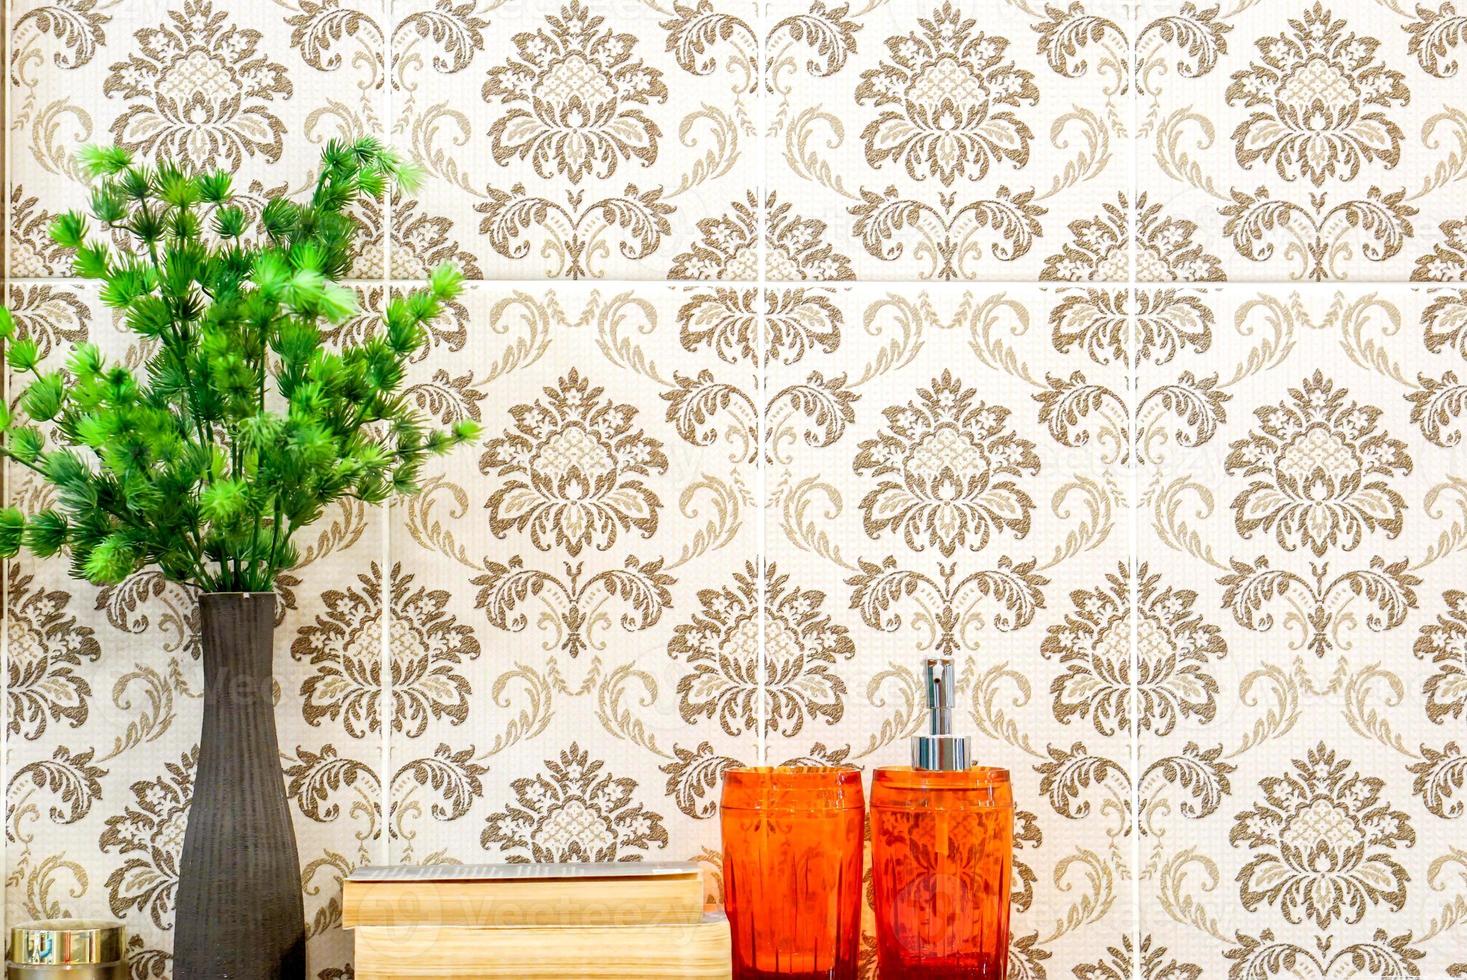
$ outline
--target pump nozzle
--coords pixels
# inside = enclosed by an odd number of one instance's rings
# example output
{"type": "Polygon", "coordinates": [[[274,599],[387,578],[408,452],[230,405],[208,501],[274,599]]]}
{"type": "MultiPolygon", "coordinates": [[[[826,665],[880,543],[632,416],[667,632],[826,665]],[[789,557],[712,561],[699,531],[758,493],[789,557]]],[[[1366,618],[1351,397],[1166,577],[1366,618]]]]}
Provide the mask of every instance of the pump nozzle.
{"type": "Polygon", "coordinates": [[[954,735],[952,729],[952,713],[955,702],[955,669],[952,659],[943,657],[928,657],[925,666],[925,687],[929,716],[928,733],[912,737],[912,763],[914,768],[928,770],[961,770],[970,767],[971,743],[969,736],[954,735]]]}

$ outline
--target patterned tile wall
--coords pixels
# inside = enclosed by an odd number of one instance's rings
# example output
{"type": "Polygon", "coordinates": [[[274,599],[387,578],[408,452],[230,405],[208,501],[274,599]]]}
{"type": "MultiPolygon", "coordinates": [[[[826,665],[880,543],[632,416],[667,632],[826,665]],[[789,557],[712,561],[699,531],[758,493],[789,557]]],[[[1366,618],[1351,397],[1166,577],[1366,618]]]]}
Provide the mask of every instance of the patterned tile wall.
{"type": "Polygon", "coordinates": [[[1464,620],[1460,587],[1466,568],[1456,365],[1467,293],[1419,289],[1288,291],[1216,288],[1187,292],[1210,330],[1141,363],[1137,421],[1141,482],[1137,620],[1143,683],[1139,714],[1142,935],[1180,961],[1245,976],[1457,976],[1467,952],[1460,919],[1463,850],[1454,842],[1462,815],[1464,620]]]}
{"type": "MultiPolygon", "coordinates": [[[[1467,854],[1458,843],[1467,775],[1467,463],[1460,446],[1467,387],[1467,254],[1467,107],[1459,91],[1467,17],[1440,0],[1174,2],[899,0],[19,0],[9,5],[7,301],[51,358],[85,337],[134,362],[141,355],[43,235],[51,217],[83,200],[71,150],[93,139],[239,172],[251,195],[304,188],[325,139],[377,133],[415,156],[427,175],[419,195],[363,206],[366,241],[353,270],[365,313],[344,330],[361,336],[388,295],[447,260],[473,280],[410,373],[411,395],[427,416],[480,420],[484,440],[431,472],[422,493],[385,511],[333,511],[287,582],[278,646],[282,767],[297,819],[314,980],[351,978],[351,938],[339,929],[340,878],[365,862],[697,858],[719,892],[716,801],[723,770],[762,759],[900,763],[919,714],[916,663],[925,650],[952,653],[962,669],[963,722],[1019,789],[1013,977],[1093,979],[1467,976],[1467,854]]],[[[169,977],[176,867],[196,751],[201,681],[188,595],[148,574],[104,591],[67,580],[62,565],[21,559],[6,568],[6,918],[116,914],[134,928],[134,978],[169,977]]],[[[43,491],[10,472],[10,498],[34,504],[43,491]]]]}

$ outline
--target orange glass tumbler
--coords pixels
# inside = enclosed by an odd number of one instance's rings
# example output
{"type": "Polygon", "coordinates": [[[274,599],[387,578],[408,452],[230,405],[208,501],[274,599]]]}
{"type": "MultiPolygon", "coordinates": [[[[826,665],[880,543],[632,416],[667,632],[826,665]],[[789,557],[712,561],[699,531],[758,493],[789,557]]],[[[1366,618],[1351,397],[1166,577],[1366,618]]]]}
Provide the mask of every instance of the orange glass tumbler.
{"type": "Polygon", "coordinates": [[[725,775],[721,811],[725,904],[732,935],[734,980],[762,980],[775,977],[808,980],[855,980],[860,936],[864,803],[860,772],[854,768],[790,766],[730,769],[725,775]]]}
{"type": "Polygon", "coordinates": [[[874,905],[879,971],[884,980],[1005,980],[1007,973],[1014,814],[1009,772],[987,766],[941,772],[891,766],[877,770],[873,778],[871,816],[874,905]]]}

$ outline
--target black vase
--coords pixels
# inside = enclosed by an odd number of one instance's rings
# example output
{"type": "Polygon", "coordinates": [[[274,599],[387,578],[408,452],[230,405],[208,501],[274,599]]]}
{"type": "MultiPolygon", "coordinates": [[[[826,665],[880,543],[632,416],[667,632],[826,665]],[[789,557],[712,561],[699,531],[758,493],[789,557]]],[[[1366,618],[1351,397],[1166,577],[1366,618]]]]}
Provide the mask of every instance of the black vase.
{"type": "Polygon", "coordinates": [[[272,694],[272,662],[276,599],[274,593],[211,593],[200,596],[201,641],[205,678],[205,703],[197,773],[179,869],[174,959],[174,980],[302,980],[305,972],[305,929],[300,866],[279,757],[272,694]]]}

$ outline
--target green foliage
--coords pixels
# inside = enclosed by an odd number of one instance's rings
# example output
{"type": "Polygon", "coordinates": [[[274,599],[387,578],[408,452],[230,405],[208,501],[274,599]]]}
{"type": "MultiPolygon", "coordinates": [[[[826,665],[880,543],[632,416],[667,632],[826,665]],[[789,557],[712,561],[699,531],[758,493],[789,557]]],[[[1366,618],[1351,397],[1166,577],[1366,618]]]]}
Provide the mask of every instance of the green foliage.
{"type": "Polygon", "coordinates": [[[299,559],[292,538],[342,497],[378,504],[394,493],[412,493],[426,458],[478,437],[472,423],[432,430],[401,393],[407,360],[426,343],[428,325],[461,290],[461,276],[451,265],[437,268],[422,289],[390,299],[380,328],[359,345],[331,346],[322,329],[357,314],[356,296],[340,282],[347,274],[356,226],[348,211],[359,196],[381,196],[390,184],[410,189],[418,176],[374,139],[327,145],[310,202],[271,198],[253,218],[234,200],[229,173],[187,173],[165,160],[150,168],[116,147],[87,147],[79,157],[94,183],[88,217],[76,211],[56,218],[51,237],[74,255],[75,274],[100,281],[100,297],[141,340],[147,362],[137,370],[107,361],[94,344],[77,344],[61,368],[43,365],[35,341],[19,335],[10,312],[0,307],[0,332],[10,370],[27,379],[13,409],[0,405],[1,454],[34,471],[51,489],[52,506],[28,517],[13,507],[0,509],[0,555],[12,556],[23,546],[41,557],[68,552],[73,574],[98,584],[117,583],[140,568],[155,564],[168,578],[210,591],[265,591],[299,559]]]}

